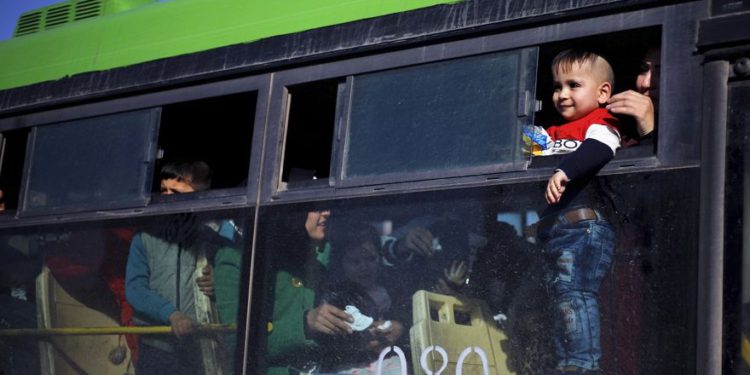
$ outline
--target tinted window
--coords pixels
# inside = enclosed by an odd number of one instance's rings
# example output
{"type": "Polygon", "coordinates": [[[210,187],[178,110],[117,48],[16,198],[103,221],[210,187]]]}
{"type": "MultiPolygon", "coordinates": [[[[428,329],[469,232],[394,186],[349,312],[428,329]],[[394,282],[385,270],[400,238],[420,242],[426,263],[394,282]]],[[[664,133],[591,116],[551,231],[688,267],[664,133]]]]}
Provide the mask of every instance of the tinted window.
{"type": "Polygon", "coordinates": [[[124,374],[143,373],[162,362],[170,364],[168,373],[193,374],[227,374],[233,371],[237,339],[235,325],[244,319],[238,319],[240,299],[244,292],[241,283],[244,253],[249,246],[245,239],[252,211],[182,214],[143,219],[84,223],[0,231],[0,317],[3,329],[66,328],[69,333],[79,333],[83,328],[99,331],[96,335],[60,335],[37,337],[24,333],[11,337],[0,335],[0,363],[4,372],[14,374],[77,373],[100,374],[124,374]],[[172,332],[169,317],[179,311],[195,323],[195,331],[177,340],[172,332]],[[213,266],[213,298],[200,291],[196,281],[207,265],[213,266]],[[148,327],[137,336],[131,333],[136,327],[148,327]],[[136,351],[140,354],[138,363],[134,357],[136,351]],[[111,334],[100,334],[109,329],[111,334]],[[164,350],[173,350],[168,356],[164,350]]]}
{"type": "MultiPolygon", "coordinates": [[[[466,348],[479,347],[486,355],[491,373],[537,374],[554,365],[552,339],[555,305],[549,294],[547,269],[556,269],[555,259],[546,255],[540,241],[534,242],[525,228],[536,220],[543,205],[544,182],[431,192],[261,208],[256,249],[258,264],[254,302],[255,345],[253,367],[260,373],[288,373],[289,369],[335,373],[377,366],[379,354],[394,344],[402,350],[410,373],[422,373],[420,357],[430,345],[443,347],[450,363],[445,373],[454,373],[459,356],[466,348]],[[322,310],[325,303],[344,311],[350,305],[374,320],[370,328],[348,334],[329,325],[330,315],[322,310]]],[[[694,373],[695,334],[694,305],[696,292],[697,208],[674,203],[697,200],[698,187],[679,183],[699,176],[696,168],[662,173],[599,177],[592,198],[601,204],[600,212],[614,228],[616,248],[612,263],[601,284],[599,299],[603,355],[600,365],[606,373],[694,373]],[[662,345],[666,342],[678,342],[682,345],[662,345]]],[[[478,353],[467,355],[463,370],[482,372],[478,353]]],[[[443,362],[438,351],[427,356],[429,370],[436,372],[443,362]]],[[[384,366],[398,373],[398,352],[385,356],[384,366]]]]}
{"type": "Polygon", "coordinates": [[[520,144],[520,127],[527,108],[519,108],[519,103],[525,103],[526,72],[534,67],[535,59],[528,57],[529,51],[511,51],[355,76],[351,87],[352,95],[343,171],[344,178],[400,173],[438,172],[460,168],[504,165],[508,168],[519,167],[522,163],[520,144]]]}
{"type": "Polygon", "coordinates": [[[94,207],[112,207],[144,203],[147,196],[147,187],[150,180],[154,149],[153,145],[158,117],[157,110],[144,110],[37,127],[32,134],[33,140],[24,206],[27,211],[76,210],[94,207]]]}

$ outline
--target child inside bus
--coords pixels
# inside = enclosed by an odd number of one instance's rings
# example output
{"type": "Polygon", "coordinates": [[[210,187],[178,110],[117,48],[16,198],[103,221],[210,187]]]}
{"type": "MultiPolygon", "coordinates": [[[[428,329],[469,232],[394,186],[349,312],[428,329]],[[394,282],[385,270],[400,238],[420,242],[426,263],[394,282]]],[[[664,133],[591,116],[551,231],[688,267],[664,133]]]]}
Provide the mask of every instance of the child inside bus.
{"type": "Polygon", "coordinates": [[[546,277],[552,294],[555,314],[554,342],[557,365],[551,374],[600,374],[599,363],[601,353],[598,296],[600,285],[611,264],[615,245],[614,230],[601,214],[601,208],[595,205],[589,181],[613,157],[620,144],[619,123],[604,107],[611,95],[614,81],[614,73],[609,63],[601,56],[591,51],[579,50],[564,50],[553,59],[552,70],[554,81],[553,102],[558,112],[567,122],[559,126],[551,126],[546,130],[556,144],[564,144],[573,151],[562,160],[548,181],[545,194],[547,204],[537,228],[538,237],[543,243],[550,263],[547,267],[546,277]]]}
{"type": "MultiPolygon", "coordinates": [[[[127,259],[125,288],[127,301],[131,304],[135,312],[135,322],[140,325],[160,325],[167,324],[171,326],[173,334],[179,338],[191,334],[195,325],[195,308],[193,292],[192,277],[199,250],[191,241],[182,240],[174,241],[175,237],[180,237],[182,232],[194,230],[196,228],[176,228],[177,233],[158,235],[141,231],[133,237],[127,259]]],[[[137,374],[155,374],[160,375],[168,373],[193,374],[200,373],[201,365],[195,362],[197,353],[189,341],[155,336],[141,336],[139,348],[140,357],[136,364],[137,374]]],[[[206,163],[198,162],[168,163],[163,166],[160,174],[162,194],[188,193],[207,189],[210,185],[210,169],[206,163]]],[[[205,294],[211,296],[213,292],[213,281],[212,270],[209,266],[203,270],[204,276],[196,279],[199,289],[205,294]]]]}
{"type": "MultiPolygon", "coordinates": [[[[398,342],[404,337],[405,328],[402,322],[409,316],[408,303],[405,299],[399,298],[384,286],[383,268],[381,264],[380,238],[374,228],[364,222],[349,228],[336,231],[332,239],[332,255],[329,279],[320,299],[350,313],[355,320],[351,323],[353,334],[321,337],[320,344],[329,352],[324,355],[323,372],[367,374],[376,374],[378,356],[383,349],[398,342]]],[[[383,374],[401,374],[399,357],[392,356],[385,359],[382,365],[383,374]]]]}

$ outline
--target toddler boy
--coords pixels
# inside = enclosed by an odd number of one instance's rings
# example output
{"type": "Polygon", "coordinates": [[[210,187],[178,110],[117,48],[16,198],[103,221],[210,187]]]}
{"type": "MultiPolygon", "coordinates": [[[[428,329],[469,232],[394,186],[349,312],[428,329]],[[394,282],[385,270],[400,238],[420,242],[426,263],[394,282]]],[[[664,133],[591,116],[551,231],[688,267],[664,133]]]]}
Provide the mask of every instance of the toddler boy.
{"type": "Polygon", "coordinates": [[[538,238],[543,241],[549,261],[546,276],[552,294],[555,314],[554,340],[557,366],[551,374],[600,374],[599,361],[601,357],[598,293],[601,282],[611,264],[615,245],[615,236],[612,228],[590,202],[587,186],[595,174],[612,158],[620,145],[619,122],[604,108],[612,92],[614,75],[610,65],[604,58],[590,51],[566,50],[555,56],[552,65],[554,84],[553,102],[557,110],[567,123],[546,129],[555,144],[574,150],[564,158],[548,181],[545,194],[547,205],[538,226],[538,238]]]}

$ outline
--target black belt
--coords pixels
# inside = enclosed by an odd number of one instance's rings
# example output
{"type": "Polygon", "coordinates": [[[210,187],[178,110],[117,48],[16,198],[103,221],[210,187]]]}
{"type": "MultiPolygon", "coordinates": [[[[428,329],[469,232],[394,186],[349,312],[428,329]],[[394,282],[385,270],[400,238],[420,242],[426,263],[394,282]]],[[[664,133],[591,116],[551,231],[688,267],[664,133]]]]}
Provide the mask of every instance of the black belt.
{"type": "Polygon", "coordinates": [[[595,210],[587,207],[582,207],[568,210],[561,213],[549,216],[540,221],[537,227],[537,233],[543,233],[556,224],[574,224],[586,220],[596,220],[599,216],[595,210]]]}

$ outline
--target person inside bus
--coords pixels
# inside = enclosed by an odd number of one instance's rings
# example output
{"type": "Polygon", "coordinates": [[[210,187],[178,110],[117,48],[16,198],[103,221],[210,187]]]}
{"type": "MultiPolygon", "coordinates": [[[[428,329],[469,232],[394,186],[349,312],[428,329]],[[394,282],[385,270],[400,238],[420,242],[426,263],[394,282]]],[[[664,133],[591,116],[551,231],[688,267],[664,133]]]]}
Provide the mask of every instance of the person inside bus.
{"type": "MultiPolygon", "coordinates": [[[[37,328],[37,310],[35,294],[35,281],[42,268],[42,255],[35,240],[30,236],[14,234],[0,235],[0,329],[37,328]]],[[[39,356],[37,340],[27,337],[6,337],[0,340],[0,372],[9,375],[34,374],[39,373],[39,356]]],[[[2,190],[0,190],[0,213],[5,210],[2,200],[2,190]]]]}
{"type": "Polygon", "coordinates": [[[553,102],[558,112],[567,122],[547,129],[548,134],[555,140],[562,140],[567,144],[576,143],[577,147],[562,160],[548,181],[545,194],[547,204],[537,227],[537,237],[542,241],[545,253],[551,262],[547,265],[546,278],[550,286],[555,314],[553,336],[557,366],[551,374],[600,374],[599,363],[601,352],[598,296],[600,285],[612,262],[615,245],[615,235],[612,227],[591,202],[589,192],[586,188],[593,177],[615,154],[620,145],[619,122],[605,107],[613,89],[614,73],[609,63],[601,56],[591,51],[570,49],[560,52],[552,61],[553,86],[553,102]]]}
{"type": "MultiPolygon", "coordinates": [[[[346,311],[353,311],[352,307],[356,309],[352,335],[338,336],[322,336],[319,341],[325,351],[321,357],[323,372],[336,373],[374,374],[377,370],[379,353],[385,348],[392,345],[399,345],[407,329],[403,323],[411,319],[410,296],[397,293],[401,288],[388,287],[388,282],[395,279],[386,275],[387,268],[381,263],[380,236],[370,224],[361,222],[333,232],[331,262],[326,284],[322,289],[320,300],[346,311]]],[[[399,357],[391,356],[384,359],[381,365],[383,374],[401,374],[399,357]]]]}
{"type": "Polygon", "coordinates": [[[660,60],[660,49],[657,47],[650,47],[643,58],[640,63],[639,72],[636,78],[635,90],[628,90],[614,95],[608,100],[606,108],[614,114],[631,116],[635,121],[638,134],[640,138],[644,138],[652,134],[655,128],[655,122],[658,105],[658,87],[660,60]]]}
{"type": "MultiPolygon", "coordinates": [[[[135,312],[134,319],[138,325],[170,325],[176,338],[183,338],[193,332],[196,317],[192,278],[199,254],[205,250],[195,234],[200,228],[181,221],[178,228],[170,227],[156,233],[139,232],[133,237],[127,259],[125,289],[127,301],[131,304],[135,312]]],[[[201,373],[202,365],[198,363],[193,341],[157,336],[142,336],[139,345],[140,358],[136,363],[137,374],[161,374],[171,373],[190,374],[201,373]]],[[[199,191],[208,189],[210,185],[210,169],[206,163],[199,161],[192,162],[168,163],[163,166],[160,174],[162,194],[166,195],[199,191]]],[[[210,266],[203,269],[203,275],[195,281],[202,292],[210,297],[213,293],[213,272],[210,266]]]]}
{"type": "Polygon", "coordinates": [[[320,369],[320,348],[316,339],[324,335],[337,336],[350,335],[353,331],[349,323],[353,322],[352,317],[343,310],[325,302],[316,303],[316,295],[330,262],[331,247],[327,239],[330,210],[322,209],[308,211],[304,217],[288,217],[289,223],[283,226],[285,230],[282,237],[273,241],[273,245],[286,253],[273,258],[276,261],[273,284],[272,318],[267,322],[267,373],[273,375],[287,375],[291,373],[312,372],[320,369]]]}

